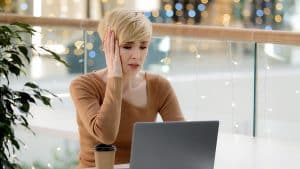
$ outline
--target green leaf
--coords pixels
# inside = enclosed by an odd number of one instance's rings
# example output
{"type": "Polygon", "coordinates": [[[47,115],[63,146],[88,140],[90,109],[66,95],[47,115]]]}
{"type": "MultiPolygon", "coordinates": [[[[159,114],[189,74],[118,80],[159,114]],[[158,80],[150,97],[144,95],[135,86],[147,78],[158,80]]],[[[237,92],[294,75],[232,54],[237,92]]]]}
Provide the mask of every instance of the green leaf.
{"type": "Polygon", "coordinates": [[[31,59],[31,56],[29,55],[24,55],[28,63],[30,63],[31,59]]]}
{"type": "Polygon", "coordinates": [[[29,112],[30,106],[31,105],[27,102],[22,102],[22,104],[23,105],[19,106],[19,109],[23,112],[29,112]]]}
{"type": "Polygon", "coordinates": [[[28,126],[28,122],[26,118],[27,117],[25,117],[22,115],[20,116],[23,121],[21,124],[22,125],[27,128],[28,126]]]}
{"type": "Polygon", "coordinates": [[[54,59],[63,64],[67,67],[69,67],[69,66],[64,60],[63,61],[59,55],[52,51],[43,47],[39,47],[42,49],[46,51],[52,55],[54,59]]]}
{"type": "Polygon", "coordinates": [[[20,146],[17,140],[13,139],[16,137],[12,136],[14,138],[11,138],[11,142],[19,151],[20,147],[20,146]]]}
{"type": "MultiPolygon", "coordinates": [[[[4,152],[0,151],[1,157],[5,157],[0,159],[2,160],[1,161],[7,164],[8,160],[7,154],[3,151],[4,152]]],[[[4,147],[8,149],[8,147],[6,143],[4,147]]],[[[5,142],[5,141],[4,140],[4,142],[5,142]]],[[[0,164],[1,164],[1,163],[0,162],[0,164]]]]}
{"type": "Polygon", "coordinates": [[[17,27],[24,29],[22,30],[26,30],[26,33],[28,33],[32,35],[33,35],[34,32],[37,32],[33,29],[32,29],[30,25],[25,23],[16,22],[9,25],[14,25],[19,26],[17,27]]]}
{"type": "Polygon", "coordinates": [[[9,125],[7,123],[1,122],[0,121],[0,126],[2,134],[3,133],[9,133],[9,125]]]}
{"type": "Polygon", "coordinates": [[[34,83],[30,82],[26,82],[28,83],[25,83],[24,87],[25,86],[35,89],[40,87],[34,83]]]}
{"type": "Polygon", "coordinates": [[[38,89],[34,89],[33,92],[35,93],[34,96],[35,98],[40,99],[41,99],[41,95],[42,96],[39,90],[40,89],[36,90],[38,89]]]}
{"type": "Polygon", "coordinates": [[[4,52],[12,54],[18,54],[20,53],[14,50],[5,50],[4,52]]]}
{"type": "Polygon", "coordinates": [[[16,91],[15,94],[19,96],[20,98],[21,103],[26,102],[30,102],[35,103],[35,101],[31,96],[31,95],[25,92],[16,91]]]}
{"type": "Polygon", "coordinates": [[[12,64],[10,64],[9,70],[14,74],[17,76],[21,75],[20,74],[20,68],[12,64]]]}
{"type": "Polygon", "coordinates": [[[0,63],[5,65],[8,66],[8,70],[7,71],[9,70],[10,72],[7,73],[12,73],[16,75],[17,76],[21,75],[20,74],[20,70],[21,70],[18,66],[13,63],[12,63],[6,59],[2,59],[2,63],[0,63]]]}
{"type": "Polygon", "coordinates": [[[24,55],[28,62],[30,62],[30,57],[28,55],[28,49],[24,46],[18,46],[19,51],[24,55]]]}
{"type": "Polygon", "coordinates": [[[3,30],[1,31],[7,32],[11,34],[14,32],[7,26],[3,25],[2,28],[3,30]]]}
{"type": "Polygon", "coordinates": [[[51,107],[50,98],[45,96],[41,96],[41,101],[42,99],[43,104],[47,105],[51,107]]]}
{"type": "Polygon", "coordinates": [[[10,114],[14,112],[12,106],[11,102],[6,99],[2,100],[4,101],[5,109],[6,109],[6,113],[10,113],[10,114]]]}
{"type": "Polygon", "coordinates": [[[8,74],[7,70],[6,70],[2,68],[0,68],[0,75],[3,74],[4,74],[6,80],[9,85],[9,81],[8,74]]]}
{"type": "Polygon", "coordinates": [[[22,61],[17,54],[12,54],[11,57],[14,63],[18,64],[20,66],[24,66],[23,62],[22,61]]]}
{"type": "Polygon", "coordinates": [[[57,95],[46,89],[41,89],[45,92],[46,92],[54,97],[61,99],[57,96],[57,95]]]}

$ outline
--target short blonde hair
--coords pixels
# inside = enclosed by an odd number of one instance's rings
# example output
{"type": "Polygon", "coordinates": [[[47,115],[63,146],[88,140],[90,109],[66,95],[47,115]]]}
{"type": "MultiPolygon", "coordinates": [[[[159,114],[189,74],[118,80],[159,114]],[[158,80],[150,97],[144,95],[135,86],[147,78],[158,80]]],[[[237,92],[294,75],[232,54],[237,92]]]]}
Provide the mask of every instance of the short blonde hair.
{"type": "Polygon", "coordinates": [[[104,18],[104,19],[99,22],[98,28],[98,32],[102,40],[104,37],[105,33],[108,29],[108,28],[112,29],[115,33],[116,36],[119,41],[119,43],[130,42],[146,40],[150,40],[151,39],[152,31],[152,25],[148,18],[146,18],[142,12],[135,11],[124,9],[122,9],[118,8],[120,9],[115,9],[107,14],[104,18]]]}

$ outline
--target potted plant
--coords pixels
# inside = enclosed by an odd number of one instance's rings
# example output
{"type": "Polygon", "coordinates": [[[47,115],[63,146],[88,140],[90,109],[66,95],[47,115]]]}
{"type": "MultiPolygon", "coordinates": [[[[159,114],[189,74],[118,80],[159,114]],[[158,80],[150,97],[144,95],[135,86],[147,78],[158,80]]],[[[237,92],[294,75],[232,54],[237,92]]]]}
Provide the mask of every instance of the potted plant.
{"type": "Polygon", "coordinates": [[[62,63],[67,66],[66,62],[61,59],[56,53],[41,46],[37,47],[30,43],[28,43],[28,39],[36,32],[30,25],[21,23],[15,23],[13,24],[0,26],[0,145],[0,168],[10,169],[15,168],[20,168],[19,160],[13,157],[15,153],[20,150],[20,145],[23,144],[22,140],[18,139],[14,132],[14,127],[18,126],[22,126],[31,131],[28,121],[28,117],[32,116],[30,109],[32,103],[36,104],[38,100],[45,106],[51,106],[51,101],[50,97],[46,97],[50,94],[57,98],[57,96],[50,91],[41,88],[36,84],[32,82],[26,82],[23,89],[17,90],[11,88],[10,79],[13,76],[19,77],[23,74],[26,74],[25,68],[31,61],[31,57],[32,53],[40,55],[39,51],[43,51],[47,52],[49,57],[51,57],[57,61],[62,63]]]}

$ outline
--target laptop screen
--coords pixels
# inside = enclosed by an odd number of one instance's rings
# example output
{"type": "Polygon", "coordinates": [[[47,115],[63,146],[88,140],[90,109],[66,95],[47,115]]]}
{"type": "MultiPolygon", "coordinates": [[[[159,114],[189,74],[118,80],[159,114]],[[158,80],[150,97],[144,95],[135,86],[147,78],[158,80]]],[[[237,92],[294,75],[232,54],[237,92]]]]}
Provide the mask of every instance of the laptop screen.
{"type": "Polygon", "coordinates": [[[130,166],[131,169],[213,169],[214,163],[217,139],[219,125],[218,121],[188,121],[183,122],[163,122],[159,123],[153,122],[140,122],[135,124],[132,144],[130,166]]]}

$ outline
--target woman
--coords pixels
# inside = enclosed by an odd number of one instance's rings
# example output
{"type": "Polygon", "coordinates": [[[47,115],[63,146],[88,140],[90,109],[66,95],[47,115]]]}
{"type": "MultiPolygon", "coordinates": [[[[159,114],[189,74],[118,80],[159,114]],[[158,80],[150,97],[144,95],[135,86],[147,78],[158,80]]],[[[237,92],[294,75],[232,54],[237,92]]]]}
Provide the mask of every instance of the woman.
{"type": "Polygon", "coordinates": [[[107,68],[80,76],[71,82],[70,90],[71,96],[76,108],[77,114],[77,119],[80,141],[79,168],[95,167],[93,147],[98,143],[109,144],[113,144],[117,146],[116,159],[116,163],[128,163],[130,158],[130,153],[133,124],[139,121],[151,122],[155,120],[158,112],[164,121],[179,121],[184,120],[175,94],[169,82],[161,76],[148,73],[142,71],[142,67],[148,52],[148,48],[152,34],[152,26],[148,19],[140,12],[135,12],[123,9],[116,9],[109,13],[99,25],[98,30],[103,43],[103,49],[105,56],[107,68]]]}

